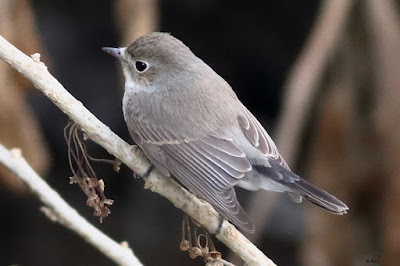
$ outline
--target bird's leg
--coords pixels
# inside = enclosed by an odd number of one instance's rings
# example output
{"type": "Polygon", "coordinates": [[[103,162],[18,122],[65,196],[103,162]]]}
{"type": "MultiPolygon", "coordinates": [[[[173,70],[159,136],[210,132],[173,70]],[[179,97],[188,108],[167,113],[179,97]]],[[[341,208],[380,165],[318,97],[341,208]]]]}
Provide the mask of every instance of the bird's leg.
{"type": "Polygon", "coordinates": [[[224,218],[221,214],[220,214],[218,218],[218,227],[215,234],[216,234],[216,235],[220,233],[222,228],[222,225],[225,219],[224,218]]]}
{"type": "MultiPolygon", "coordinates": [[[[143,178],[143,179],[149,176],[151,172],[155,167],[152,163],[142,175],[141,173],[141,175],[134,172],[133,171],[133,175],[135,179],[138,178],[143,178]]],[[[132,153],[136,153],[138,151],[136,150],[141,150],[139,146],[135,145],[132,145],[131,147],[132,153]]]]}
{"type": "Polygon", "coordinates": [[[148,177],[151,172],[154,168],[154,165],[151,164],[144,174],[143,173],[142,178],[144,178],[148,177]]]}

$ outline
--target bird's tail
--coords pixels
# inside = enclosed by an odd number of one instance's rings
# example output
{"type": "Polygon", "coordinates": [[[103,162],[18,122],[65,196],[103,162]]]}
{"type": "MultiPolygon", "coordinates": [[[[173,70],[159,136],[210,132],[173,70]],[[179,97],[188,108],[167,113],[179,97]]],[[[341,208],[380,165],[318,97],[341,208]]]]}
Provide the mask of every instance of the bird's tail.
{"type": "MultiPolygon", "coordinates": [[[[341,201],[334,196],[323,190],[315,186],[309,182],[305,180],[300,178],[301,179],[291,184],[290,188],[292,188],[293,192],[287,192],[290,194],[296,194],[306,199],[312,203],[325,209],[335,214],[340,215],[346,214],[349,208],[341,201]]],[[[295,195],[291,195],[292,198],[295,195]]]]}
{"type": "MultiPolygon", "coordinates": [[[[303,179],[285,167],[273,160],[269,160],[270,167],[262,165],[253,165],[253,169],[262,175],[265,179],[261,182],[268,185],[263,187],[268,190],[266,187],[270,187],[272,178],[274,184],[278,184],[287,189],[282,189],[279,191],[284,191],[289,194],[292,200],[296,202],[301,202],[303,197],[312,203],[325,209],[335,214],[341,215],[346,214],[349,209],[345,204],[334,196],[303,179]]],[[[260,188],[263,188],[261,184],[260,188]]]]}

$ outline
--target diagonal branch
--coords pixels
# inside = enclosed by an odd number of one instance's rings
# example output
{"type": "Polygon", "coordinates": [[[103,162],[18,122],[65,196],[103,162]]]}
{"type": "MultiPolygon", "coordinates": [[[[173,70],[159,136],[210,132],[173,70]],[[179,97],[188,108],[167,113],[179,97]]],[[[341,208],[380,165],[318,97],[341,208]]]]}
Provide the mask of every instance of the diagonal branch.
{"type": "MultiPolygon", "coordinates": [[[[151,165],[140,149],[132,147],[113,132],[105,125],[84,107],[82,103],[74,98],[47,70],[46,66],[40,62],[38,53],[30,57],[20,51],[0,36],[0,57],[25,76],[71,119],[78,124],[88,137],[95,142],[100,145],[139,175],[143,176],[147,171],[151,165]]],[[[170,178],[164,176],[157,171],[152,171],[149,176],[145,179],[145,187],[163,196],[169,200],[177,207],[181,209],[190,216],[211,233],[216,234],[217,238],[237,254],[245,261],[247,265],[276,265],[268,258],[253,244],[247,239],[232,225],[225,220],[218,233],[219,216],[217,212],[212,208],[210,204],[200,200],[170,178]]]]}

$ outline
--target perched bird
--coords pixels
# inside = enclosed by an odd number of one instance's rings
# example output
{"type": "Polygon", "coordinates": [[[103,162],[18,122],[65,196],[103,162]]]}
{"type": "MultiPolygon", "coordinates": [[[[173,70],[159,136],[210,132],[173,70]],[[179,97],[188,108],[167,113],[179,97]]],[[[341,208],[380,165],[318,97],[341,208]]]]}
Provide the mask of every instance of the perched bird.
{"type": "Polygon", "coordinates": [[[103,50],[121,60],[125,80],[125,90],[123,98],[123,113],[130,134],[134,141],[144,152],[157,169],[165,175],[175,177],[194,194],[207,201],[224,217],[244,231],[254,232],[254,225],[237,200],[234,186],[239,186],[249,190],[256,190],[260,189],[287,193],[296,202],[301,202],[303,198],[335,214],[345,214],[348,208],[344,203],[325,191],[313,185],[292,172],[279,153],[275,144],[261,124],[240,101],[228,83],[203,61],[199,58],[181,41],[166,33],[155,32],[139,38],[127,47],[119,48],[104,47],[103,50]]]}

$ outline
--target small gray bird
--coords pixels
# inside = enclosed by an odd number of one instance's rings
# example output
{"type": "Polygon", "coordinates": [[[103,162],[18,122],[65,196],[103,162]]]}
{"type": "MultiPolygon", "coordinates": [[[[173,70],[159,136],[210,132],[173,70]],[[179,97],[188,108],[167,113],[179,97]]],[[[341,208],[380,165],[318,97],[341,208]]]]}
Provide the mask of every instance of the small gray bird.
{"type": "Polygon", "coordinates": [[[279,153],[273,141],[260,123],[246,107],[239,100],[229,84],[179,40],[166,33],[156,32],[140,37],[126,48],[103,48],[104,51],[116,57],[121,61],[125,79],[125,91],[123,99],[123,111],[125,120],[131,136],[135,142],[159,171],[168,176],[172,175],[193,193],[207,201],[224,217],[244,231],[254,232],[254,225],[237,200],[234,185],[250,190],[261,189],[286,193],[296,202],[301,202],[303,198],[335,214],[343,215],[349,209],[344,203],[325,191],[316,187],[292,172],[279,153]]]}

